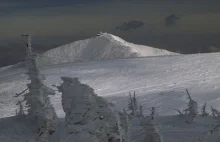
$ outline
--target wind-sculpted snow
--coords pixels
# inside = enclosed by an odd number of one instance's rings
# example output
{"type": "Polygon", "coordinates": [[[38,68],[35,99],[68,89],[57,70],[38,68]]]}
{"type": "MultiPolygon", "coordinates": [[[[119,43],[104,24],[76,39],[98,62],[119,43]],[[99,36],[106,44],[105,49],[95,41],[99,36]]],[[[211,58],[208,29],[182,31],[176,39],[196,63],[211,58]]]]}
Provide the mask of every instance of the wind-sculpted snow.
{"type": "Polygon", "coordinates": [[[131,43],[127,42],[120,38],[111,34],[104,33],[100,35],[99,36],[84,40],[77,41],[72,43],[68,44],[62,46],[48,51],[39,56],[38,60],[40,65],[57,64],[61,63],[74,62],[81,61],[102,60],[110,59],[125,58],[137,57],[150,56],[173,55],[174,55],[178,54],[176,53],[170,52],[166,50],[159,49],[147,46],[142,45],[138,45],[131,43]]]}

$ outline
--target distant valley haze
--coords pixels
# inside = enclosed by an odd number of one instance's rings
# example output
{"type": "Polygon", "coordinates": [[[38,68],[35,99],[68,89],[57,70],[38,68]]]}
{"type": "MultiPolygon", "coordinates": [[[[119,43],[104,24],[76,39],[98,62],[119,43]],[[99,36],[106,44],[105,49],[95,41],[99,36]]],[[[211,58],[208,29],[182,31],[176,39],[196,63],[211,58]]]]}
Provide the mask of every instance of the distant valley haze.
{"type": "Polygon", "coordinates": [[[214,0],[203,0],[197,1],[189,0],[185,1],[173,0],[90,0],[31,0],[27,1],[23,0],[0,0],[0,7],[0,67],[17,63],[24,60],[25,50],[25,40],[19,35],[24,34],[28,34],[32,35],[33,48],[36,52],[41,53],[50,49],[79,40],[81,40],[93,37],[100,32],[107,32],[116,35],[129,42],[145,45],[170,51],[185,54],[213,52],[218,52],[220,48],[220,8],[219,10],[220,1],[214,0]]]}

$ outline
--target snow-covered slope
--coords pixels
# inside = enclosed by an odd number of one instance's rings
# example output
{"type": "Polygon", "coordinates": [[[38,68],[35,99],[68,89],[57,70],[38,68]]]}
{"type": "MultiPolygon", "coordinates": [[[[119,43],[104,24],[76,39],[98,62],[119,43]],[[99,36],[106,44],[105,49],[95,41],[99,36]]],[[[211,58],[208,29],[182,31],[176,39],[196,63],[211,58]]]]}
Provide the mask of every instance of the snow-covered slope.
{"type": "Polygon", "coordinates": [[[98,35],[95,37],[84,40],[77,41],[48,51],[39,56],[38,61],[40,65],[56,64],[70,62],[80,61],[101,60],[111,59],[122,58],[138,57],[149,56],[173,55],[174,55],[178,54],[176,53],[170,52],[166,50],[159,49],[147,46],[142,45],[138,45],[131,43],[127,42],[120,38],[111,34],[105,33],[101,33],[103,34],[98,35]]]}
{"type": "MultiPolygon", "coordinates": [[[[99,61],[55,65],[42,68],[41,71],[47,77],[46,84],[50,86],[53,84],[58,85],[61,81],[60,76],[75,77],[79,77],[80,81],[89,85],[94,88],[97,94],[103,96],[116,103],[120,109],[126,107],[127,98],[129,91],[136,91],[137,95],[144,107],[146,112],[153,106],[157,107],[160,115],[170,115],[177,112],[172,109],[181,109],[185,108],[187,98],[185,90],[187,87],[193,98],[201,105],[206,101],[208,106],[213,106],[220,110],[220,98],[219,94],[220,90],[220,62],[219,53],[214,53],[210,54],[185,55],[177,56],[150,57],[146,58],[124,59],[115,60],[99,61]]],[[[0,71],[0,117],[5,117],[13,115],[16,106],[14,105],[18,98],[13,98],[12,96],[26,88],[26,83],[29,82],[26,75],[24,74],[25,70],[21,67],[15,68],[16,67],[10,68],[0,71]]],[[[60,104],[60,96],[58,95],[52,98],[55,105],[61,117],[63,114],[60,104]]]]}
{"type": "MultiPolygon", "coordinates": [[[[49,86],[61,84],[60,76],[75,77],[79,77],[79,80],[93,87],[97,94],[106,98],[110,101],[116,104],[117,108],[122,109],[127,107],[128,97],[128,93],[131,91],[136,91],[136,96],[139,104],[143,105],[145,115],[149,115],[152,106],[156,107],[160,116],[165,115],[160,118],[160,128],[164,136],[165,142],[191,142],[196,137],[201,135],[211,129],[219,123],[219,121],[212,118],[208,118],[196,120],[196,123],[192,125],[187,124],[177,116],[167,116],[177,114],[177,112],[173,109],[178,109],[182,110],[186,108],[186,104],[188,100],[185,90],[187,87],[193,99],[198,102],[200,108],[207,101],[207,110],[210,111],[210,106],[212,106],[219,110],[220,108],[220,53],[214,53],[210,54],[185,55],[177,56],[167,56],[129,59],[125,59],[102,61],[98,61],[78,63],[72,63],[48,66],[40,69],[47,79],[45,83],[49,86]]],[[[25,89],[28,82],[27,77],[24,73],[25,69],[20,66],[15,67],[11,66],[0,70],[0,128],[0,142],[3,138],[5,142],[23,142],[24,140],[18,141],[19,138],[30,133],[26,134],[26,126],[22,122],[22,127],[25,127],[25,131],[19,131],[21,126],[16,127],[16,129],[9,127],[12,125],[2,125],[5,123],[12,123],[12,120],[8,121],[7,117],[14,115],[17,101],[22,99],[22,97],[18,98],[12,97],[17,93],[21,92],[25,89]],[[14,134],[13,140],[9,138],[9,133],[11,136],[13,132],[14,134]],[[9,128],[6,132],[5,128],[9,128]]],[[[60,118],[65,117],[61,105],[61,96],[57,91],[57,95],[50,98],[55,108],[57,113],[60,118]]]]}

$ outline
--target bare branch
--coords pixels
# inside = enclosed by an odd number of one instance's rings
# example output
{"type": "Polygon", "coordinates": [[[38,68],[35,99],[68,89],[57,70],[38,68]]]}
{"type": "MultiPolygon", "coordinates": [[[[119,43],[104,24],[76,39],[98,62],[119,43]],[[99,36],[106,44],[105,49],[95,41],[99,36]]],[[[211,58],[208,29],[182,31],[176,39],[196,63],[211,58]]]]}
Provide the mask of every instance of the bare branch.
{"type": "Polygon", "coordinates": [[[186,90],[187,94],[190,100],[192,100],[192,99],[188,90],[187,88],[186,90]]]}
{"type": "Polygon", "coordinates": [[[176,110],[180,115],[184,115],[183,114],[179,109],[173,109],[176,110]]]}
{"type": "Polygon", "coordinates": [[[18,97],[23,94],[23,93],[29,89],[29,87],[27,88],[20,93],[16,93],[16,95],[12,97],[18,97]]]}

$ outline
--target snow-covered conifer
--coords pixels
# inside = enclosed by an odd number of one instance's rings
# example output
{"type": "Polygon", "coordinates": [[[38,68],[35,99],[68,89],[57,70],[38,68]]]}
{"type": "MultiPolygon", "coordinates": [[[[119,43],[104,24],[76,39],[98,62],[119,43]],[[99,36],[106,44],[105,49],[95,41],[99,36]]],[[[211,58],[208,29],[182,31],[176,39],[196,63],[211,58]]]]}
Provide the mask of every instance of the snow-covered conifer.
{"type": "Polygon", "coordinates": [[[139,107],[139,115],[140,117],[144,117],[143,110],[143,106],[141,104],[139,107]]]}
{"type": "Polygon", "coordinates": [[[216,117],[220,117],[220,112],[216,109],[211,106],[212,116],[216,117]]]}
{"type": "Polygon", "coordinates": [[[152,107],[151,112],[151,119],[154,120],[156,116],[156,111],[155,107],[152,107]]]}
{"type": "Polygon", "coordinates": [[[133,102],[134,108],[137,112],[138,108],[136,96],[135,90],[133,96],[133,102]]]}
{"type": "MultiPolygon", "coordinates": [[[[118,113],[110,103],[95,94],[92,88],[85,84],[81,84],[78,78],[61,77],[63,83],[58,88],[62,95],[62,103],[64,111],[66,114],[65,123],[65,127],[63,131],[61,140],[59,142],[79,141],[79,142],[83,141],[98,142],[109,142],[107,141],[119,142],[124,139],[123,132],[121,125],[122,123],[120,117],[118,113]]],[[[53,137],[56,137],[55,133],[53,137]]],[[[57,142],[53,140],[50,141],[57,142]]]]}
{"type": "Polygon", "coordinates": [[[35,117],[38,123],[40,133],[39,136],[38,141],[45,142],[47,142],[49,135],[53,133],[56,130],[57,116],[48,96],[50,95],[54,95],[55,93],[54,91],[45,85],[44,84],[42,80],[46,79],[45,78],[40,72],[38,68],[38,65],[35,57],[32,52],[31,45],[31,40],[29,35],[28,37],[28,43],[26,53],[26,64],[28,72],[27,73],[31,82],[27,85],[29,89],[29,92],[25,94],[24,98],[26,102],[26,104],[28,108],[28,115],[31,116],[35,117]]]}
{"type": "Polygon", "coordinates": [[[146,121],[147,118],[149,118],[149,117],[144,117],[143,112],[143,108],[140,104],[138,111],[138,104],[135,94],[135,92],[133,97],[132,98],[130,93],[129,92],[129,97],[128,110],[132,113],[127,113],[125,109],[124,110],[124,114],[128,117],[123,119],[128,120],[127,125],[127,137],[129,141],[148,142],[163,142],[163,141],[162,137],[158,128],[156,117],[156,111],[155,107],[152,107],[151,114],[150,114],[150,119],[146,121]],[[137,131],[136,133],[137,129],[139,129],[138,134],[137,131]],[[145,137],[142,137],[143,136],[145,137]]]}
{"type": "Polygon", "coordinates": [[[157,122],[156,117],[156,111],[155,107],[152,107],[151,114],[150,118],[144,126],[145,130],[145,141],[148,142],[148,141],[151,142],[163,142],[163,139],[160,133],[157,122]]]}
{"type": "Polygon", "coordinates": [[[200,115],[204,116],[208,116],[209,115],[206,110],[206,102],[202,107],[202,114],[200,115]]]}
{"type": "Polygon", "coordinates": [[[189,117],[189,120],[187,120],[188,123],[192,123],[190,122],[194,121],[194,119],[198,114],[198,103],[192,99],[187,89],[186,90],[188,97],[189,101],[188,104],[188,108],[184,110],[186,115],[189,117]]]}
{"type": "Polygon", "coordinates": [[[24,116],[25,115],[22,103],[21,101],[18,101],[19,109],[18,114],[16,115],[20,116],[24,116]]]}
{"type": "Polygon", "coordinates": [[[125,112],[124,114],[126,123],[124,124],[126,124],[124,128],[125,129],[125,133],[123,134],[125,134],[125,138],[126,142],[131,142],[131,128],[132,126],[130,117],[129,119],[129,114],[128,116],[125,112]]]}
{"type": "Polygon", "coordinates": [[[139,106],[139,107],[138,109],[138,105],[135,92],[134,90],[133,98],[130,93],[129,91],[129,97],[128,110],[130,111],[129,115],[132,116],[136,116],[143,117],[143,106],[139,106]]]}
{"type": "Polygon", "coordinates": [[[129,97],[128,110],[132,111],[131,112],[130,115],[134,115],[135,114],[135,110],[134,103],[133,99],[129,91],[129,97]]]}

